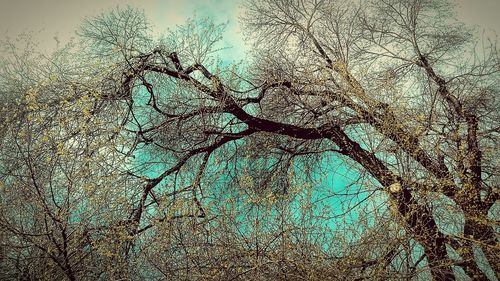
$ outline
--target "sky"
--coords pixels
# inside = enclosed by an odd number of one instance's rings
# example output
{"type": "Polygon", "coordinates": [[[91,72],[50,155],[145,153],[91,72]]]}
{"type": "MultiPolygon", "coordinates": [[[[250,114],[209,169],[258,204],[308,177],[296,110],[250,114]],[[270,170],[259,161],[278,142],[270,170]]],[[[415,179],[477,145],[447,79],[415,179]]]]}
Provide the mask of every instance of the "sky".
{"type": "Polygon", "coordinates": [[[129,5],[144,11],[152,26],[155,33],[160,34],[176,27],[195,15],[200,18],[211,17],[217,23],[229,22],[225,32],[224,47],[232,47],[230,52],[226,52],[231,58],[236,60],[243,56],[245,48],[238,22],[238,16],[241,11],[240,0],[137,0],[87,0],[83,1],[67,0],[0,0],[0,38],[8,37],[13,38],[18,34],[27,30],[37,33],[40,44],[45,50],[51,51],[57,47],[57,40],[61,44],[69,41],[70,38],[75,36],[75,31],[79,26],[84,18],[118,7],[125,7],[129,5]]]}
{"type": "MultiPolygon", "coordinates": [[[[185,22],[187,18],[192,17],[196,14],[199,17],[210,17],[217,23],[229,22],[224,39],[224,47],[233,47],[224,52],[225,60],[239,60],[244,59],[245,51],[250,48],[244,43],[238,19],[242,12],[240,5],[243,0],[106,0],[0,0],[0,40],[8,36],[13,38],[22,31],[29,30],[39,33],[40,47],[48,51],[55,50],[58,42],[65,43],[73,36],[75,31],[85,17],[95,15],[118,6],[123,7],[130,5],[143,10],[153,26],[153,30],[158,34],[185,22]]],[[[485,30],[487,34],[493,34],[500,35],[500,0],[451,0],[458,4],[457,19],[471,25],[476,25],[485,30]]],[[[347,184],[341,182],[341,178],[327,179],[343,186],[347,184]]],[[[342,173],[346,175],[347,171],[342,173]]]]}
{"type": "MultiPolygon", "coordinates": [[[[58,41],[62,44],[68,41],[73,35],[84,17],[95,15],[118,6],[123,7],[130,5],[143,10],[151,22],[155,32],[160,33],[185,22],[186,19],[195,15],[199,17],[211,17],[218,23],[228,22],[224,40],[224,47],[233,47],[225,52],[226,59],[237,60],[242,59],[248,46],[244,43],[237,17],[242,13],[241,0],[106,0],[0,0],[0,38],[14,37],[21,32],[27,30],[37,32],[41,47],[48,51],[55,50],[58,41]]],[[[488,33],[500,35],[500,0],[450,0],[458,4],[457,19],[473,25],[477,25],[488,33]]]]}

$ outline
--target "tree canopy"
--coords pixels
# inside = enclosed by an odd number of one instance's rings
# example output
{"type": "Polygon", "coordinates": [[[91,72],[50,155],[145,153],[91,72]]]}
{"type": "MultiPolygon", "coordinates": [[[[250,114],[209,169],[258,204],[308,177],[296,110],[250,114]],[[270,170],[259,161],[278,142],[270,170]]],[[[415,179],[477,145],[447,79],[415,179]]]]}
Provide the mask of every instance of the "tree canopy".
{"type": "Polygon", "coordinates": [[[250,61],[229,64],[219,53],[225,25],[195,17],[159,39],[153,36],[145,14],[133,8],[115,9],[83,21],[76,40],[50,55],[42,54],[28,37],[23,48],[14,42],[4,42],[0,74],[0,231],[2,279],[37,280],[205,280],[497,280],[499,272],[499,210],[498,162],[500,62],[495,41],[480,41],[475,30],[453,20],[453,5],[441,0],[380,0],[357,2],[314,0],[247,0],[241,20],[253,47],[250,61]]]}

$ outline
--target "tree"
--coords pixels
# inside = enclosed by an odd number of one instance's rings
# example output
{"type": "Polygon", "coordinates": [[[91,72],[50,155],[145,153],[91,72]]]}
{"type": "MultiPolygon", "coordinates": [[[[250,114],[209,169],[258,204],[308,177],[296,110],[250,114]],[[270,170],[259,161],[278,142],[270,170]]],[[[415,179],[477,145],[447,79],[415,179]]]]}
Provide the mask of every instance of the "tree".
{"type": "MultiPolygon", "coordinates": [[[[249,28],[258,30],[257,39],[279,43],[271,52],[275,53],[279,45],[297,44],[284,58],[268,55],[272,72],[276,65],[291,65],[288,70],[280,69],[280,78],[291,82],[296,79],[307,91],[330,99],[327,104],[339,107],[333,114],[345,114],[355,120],[335,116],[333,121],[341,124],[333,129],[327,128],[328,136],[339,148],[340,152],[358,163],[371,174],[376,181],[387,188],[391,202],[395,204],[406,232],[422,245],[433,276],[437,279],[452,279],[452,275],[446,244],[460,250],[464,269],[471,276],[483,276],[473,259],[474,241],[482,244],[486,255],[493,261],[496,255],[496,235],[493,222],[488,218],[488,212],[498,198],[498,189],[495,185],[495,165],[485,164],[496,156],[492,150],[496,126],[491,122],[496,116],[494,93],[498,90],[498,54],[495,48],[467,59],[467,51],[474,42],[469,42],[470,35],[461,31],[463,26],[448,24],[446,15],[450,13],[447,4],[436,1],[382,1],[370,4],[366,9],[349,7],[325,1],[297,2],[291,1],[271,2],[263,1],[250,7],[249,28]],[[444,235],[435,222],[432,209],[417,201],[430,194],[447,197],[456,203],[465,217],[463,239],[444,235]],[[356,140],[372,135],[376,149],[367,149],[356,140]],[[305,58],[308,63],[291,63],[305,58]],[[356,127],[356,134],[345,134],[356,127]],[[309,63],[319,60],[319,64],[309,63]]],[[[314,121],[316,126],[318,118],[311,113],[314,121]]]]}
{"type": "Polygon", "coordinates": [[[243,21],[255,44],[253,61],[246,65],[227,65],[214,58],[225,27],[205,20],[191,20],[165,38],[152,39],[145,15],[133,9],[117,10],[84,21],[80,33],[81,41],[49,57],[36,57],[31,45],[22,57],[10,44],[11,53],[3,64],[1,79],[3,85],[1,181],[2,266],[11,278],[34,279],[38,276],[60,276],[70,280],[89,279],[286,279],[418,279],[451,280],[464,277],[496,280],[498,272],[498,224],[497,145],[499,133],[497,103],[499,60],[494,43],[478,53],[471,31],[450,20],[450,4],[436,0],[373,1],[360,4],[332,1],[250,0],[243,21]],[[343,185],[331,179],[345,177],[343,185]],[[46,266],[36,267],[33,258],[46,266]]]}

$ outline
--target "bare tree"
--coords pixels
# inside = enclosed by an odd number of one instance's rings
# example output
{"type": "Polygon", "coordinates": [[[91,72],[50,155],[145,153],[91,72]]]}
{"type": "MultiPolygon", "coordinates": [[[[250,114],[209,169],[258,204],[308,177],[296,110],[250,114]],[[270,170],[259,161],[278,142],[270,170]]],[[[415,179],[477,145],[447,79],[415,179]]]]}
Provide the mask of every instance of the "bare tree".
{"type": "MultiPolygon", "coordinates": [[[[497,166],[487,160],[496,158],[494,148],[497,133],[495,93],[498,89],[498,54],[494,45],[482,50],[480,54],[470,52],[476,42],[462,25],[449,23],[450,5],[441,1],[378,1],[357,6],[328,1],[259,1],[248,6],[248,30],[257,30],[256,37],[259,42],[273,42],[277,45],[263,44],[269,63],[256,65],[266,73],[276,74],[293,85],[288,89],[297,92],[296,87],[301,87],[328,100],[322,115],[314,112],[319,110],[312,99],[299,94],[295,104],[289,104],[288,109],[300,105],[305,109],[301,114],[302,120],[311,120],[309,124],[294,123],[302,127],[321,124],[338,124],[331,139],[343,154],[361,165],[388,193],[390,203],[395,205],[402,226],[410,237],[422,246],[433,277],[438,280],[453,279],[452,265],[461,265],[471,278],[486,278],[473,254],[475,247],[480,247],[498,274],[498,268],[494,261],[497,257],[495,221],[488,213],[498,198],[498,187],[495,182],[497,166]],[[435,217],[437,204],[443,197],[451,199],[463,215],[463,232],[445,235],[449,220],[438,227],[435,217]],[[451,261],[446,245],[459,251],[460,261],[451,261]],[[318,122],[319,117],[331,120],[318,122]]],[[[280,95],[275,103],[282,107],[285,99],[280,95]]]]}
{"type": "Polygon", "coordinates": [[[497,168],[498,117],[497,104],[499,60],[494,43],[480,50],[470,30],[450,20],[451,5],[439,0],[370,1],[360,4],[337,1],[249,0],[243,22],[255,45],[253,61],[247,65],[225,66],[214,58],[225,26],[194,18],[165,38],[152,40],[144,15],[132,9],[116,10],[85,21],[80,32],[82,42],[49,58],[36,59],[13,52],[2,73],[4,104],[11,107],[2,110],[2,195],[2,267],[13,267],[11,277],[35,279],[36,271],[69,279],[204,279],[307,280],[418,279],[451,280],[464,278],[496,280],[498,272],[498,201],[497,168]],[[43,267],[30,269],[30,258],[56,265],[54,271],[43,267]]]}

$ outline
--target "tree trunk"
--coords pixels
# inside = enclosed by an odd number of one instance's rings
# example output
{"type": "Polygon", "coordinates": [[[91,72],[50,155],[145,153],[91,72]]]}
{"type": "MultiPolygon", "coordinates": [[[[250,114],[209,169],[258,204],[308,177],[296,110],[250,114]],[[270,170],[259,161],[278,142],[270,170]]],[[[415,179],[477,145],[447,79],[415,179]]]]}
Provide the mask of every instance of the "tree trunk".
{"type": "Polygon", "coordinates": [[[427,258],[428,264],[433,280],[439,281],[444,280],[456,280],[452,268],[453,262],[449,259],[446,248],[445,239],[442,233],[438,230],[437,225],[429,209],[417,203],[410,191],[405,187],[402,191],[397,194],[392,194],[398,205],[398,209],[404,220],[408,230],[415,239],[423,246],[425,255],[427,258]]]}
{"type": "MultiPolygon", "coordinates": [[[[471,238],[476,241],[482,250],[490,264],[491,267],[497,279],[499,278],[500,266],[498,262],[500,256],[498,250],[496,235],[493,229],[489,226],[479,222],[480,221],[487,221],[485,216],[479,220],[476,218],[468,216],[466,212],[465,224],[464,229],[464,236],[467,238],[471,238]]],[[[472,243],[470,243],[470,250],[473,258],[473,254],[472,243]]],[[[474,260],[475,264],[478,262],[474,260]]]]}
{"type": "Polygon", "coordinates": [[[428,265],[432,276],[434,281],[449,280],[455,280],[455,276],[451,266],[452,262],[448,257],[446,249],[446,245],[444,242],[444,238],[440,237],[441,235],[433,239],[426,243],[424,242],[425,255],[426,255],[428,261],[428,265]]]}

